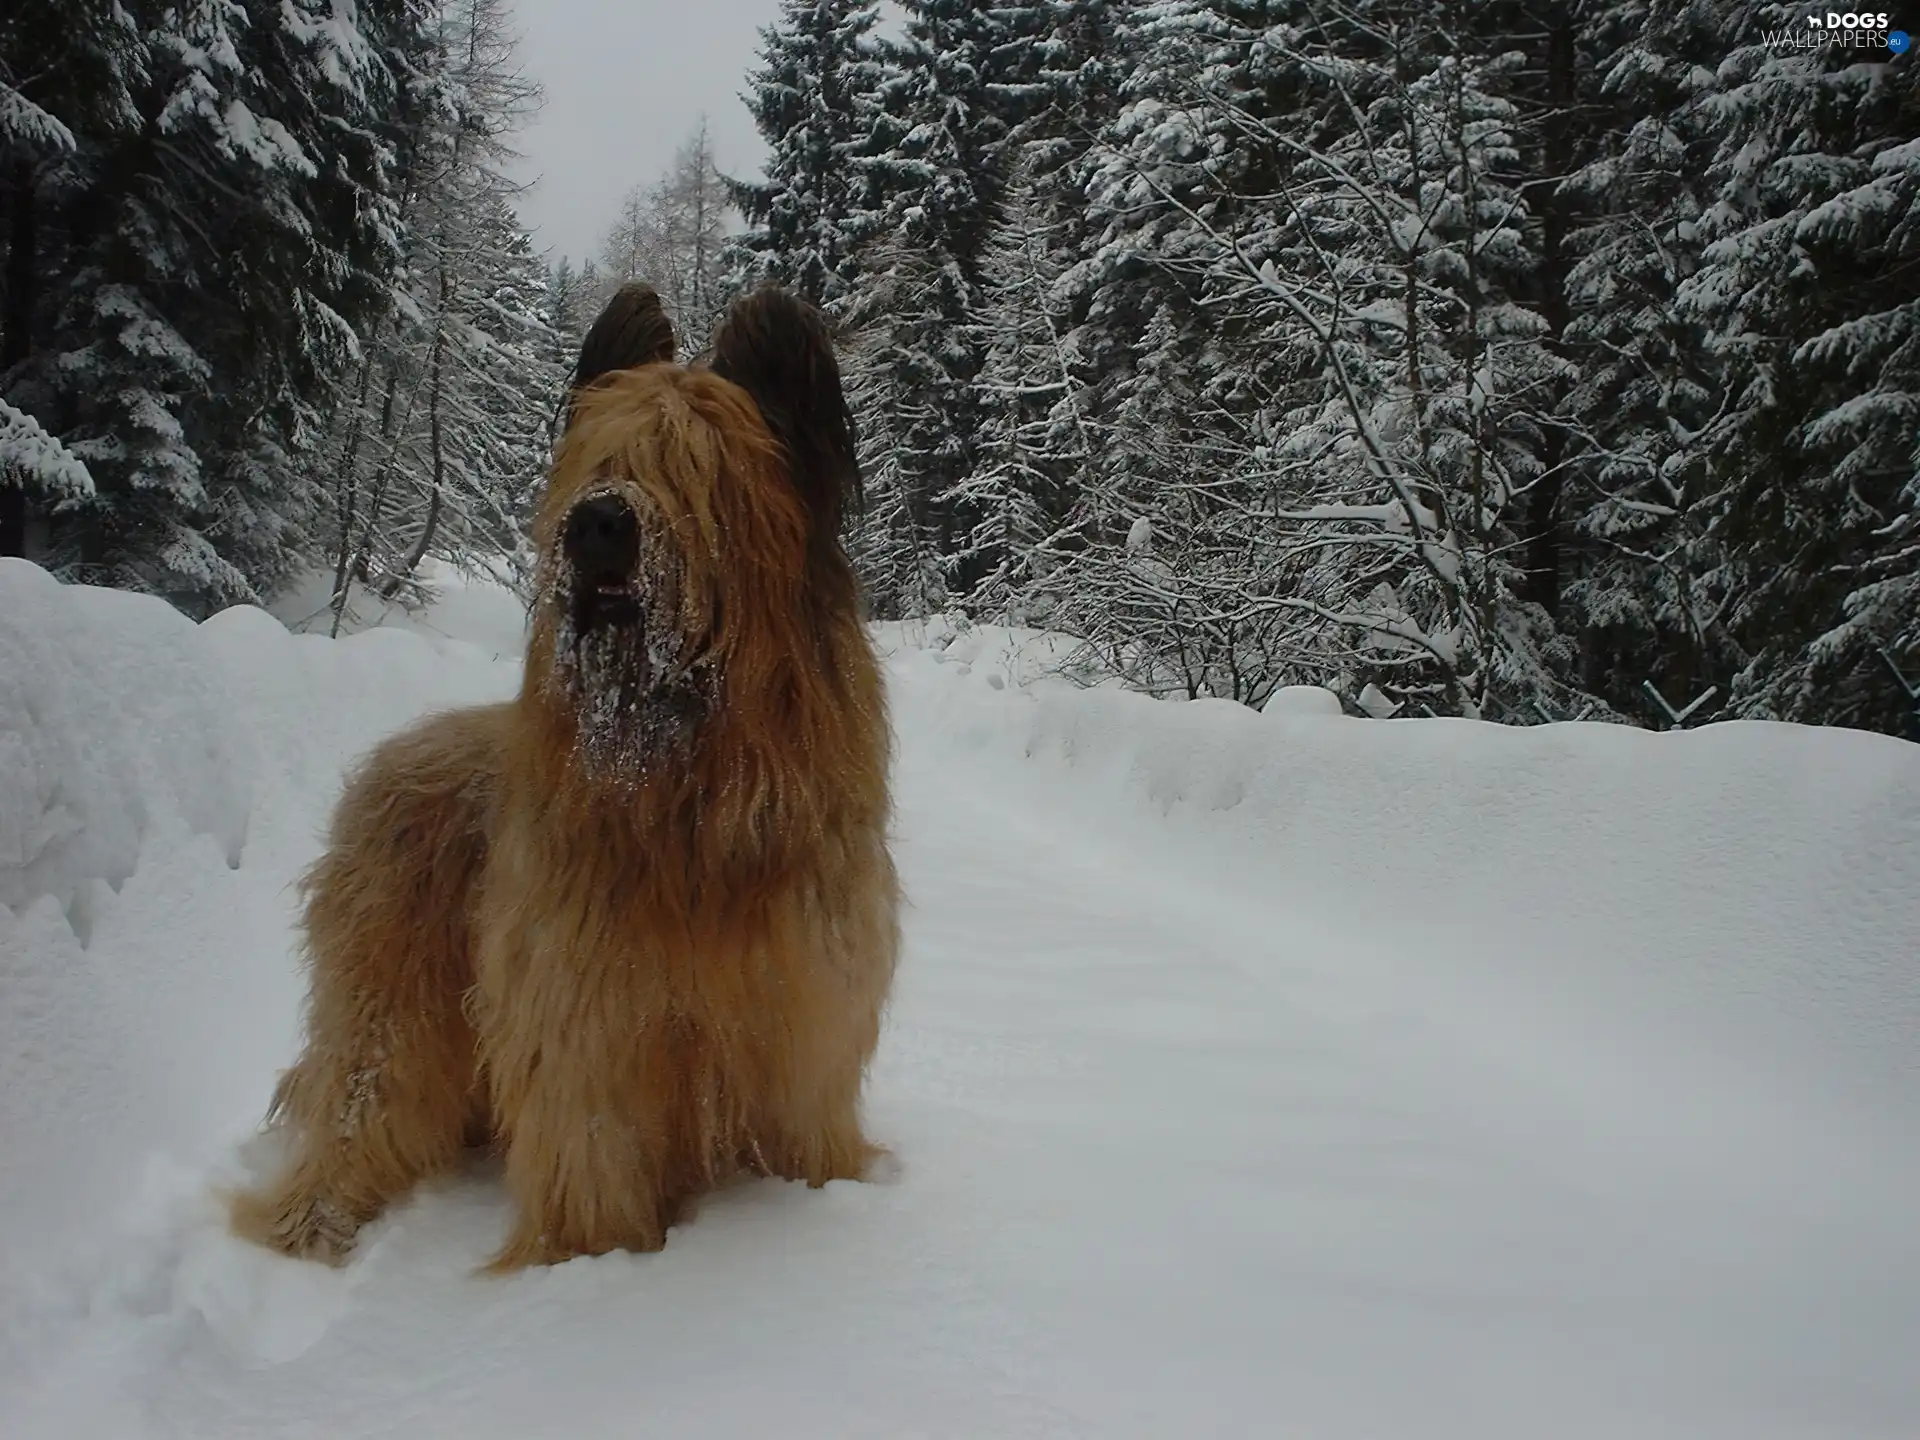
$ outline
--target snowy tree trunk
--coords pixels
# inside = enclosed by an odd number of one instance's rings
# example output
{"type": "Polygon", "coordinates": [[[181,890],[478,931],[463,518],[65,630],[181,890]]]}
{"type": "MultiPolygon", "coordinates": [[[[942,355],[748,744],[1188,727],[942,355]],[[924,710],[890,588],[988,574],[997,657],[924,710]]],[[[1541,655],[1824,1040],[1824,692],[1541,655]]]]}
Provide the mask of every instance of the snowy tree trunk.
{"type": "MultiPolygon", "coordinates": [[[[1569,207],[1558,180],[1574,172],[1573,113],[1576,100],[1576,53],[1573,20],[1569,7],[1550,7],[1547,18],[1547,112],[1543,119],[1542,171],[1546,182],[1537,187],[1530,203],[1542,226],[1541,253],[1537,271],[1539,308],[1550,329],[1548,343],[1557,354],[1566,355],[1564,339],[1569,317],[1567,288],[1570,260],[1567,250],[1569,207]]],[[[1565,536],[1562,520],[1567,466],[1571,449],[1567,427],[1551,423],[1543,429],[1541,444],[1543,472],[1527,496],[1520,522],[1526,558],[1526,574],[1522,593],[1555,619],[1561,615],[1562,559],[1565,536]]]]}
{"type": "MultiPolygon", "coordinates": [[[[445,319],[436,330],[429,375],[429,433],[431,484],[427,517],[416,543],[395,573],[389,577],[384,593],[391,596],[415,573],[431,546],[439,524],[446,484],[446,450],[443,429],[443,400],[447,347],[445,319]]],[[[443,258],[440,268],[440,315],[445,316],[452,302],[453,284],[448,266],[443,258]]]]}

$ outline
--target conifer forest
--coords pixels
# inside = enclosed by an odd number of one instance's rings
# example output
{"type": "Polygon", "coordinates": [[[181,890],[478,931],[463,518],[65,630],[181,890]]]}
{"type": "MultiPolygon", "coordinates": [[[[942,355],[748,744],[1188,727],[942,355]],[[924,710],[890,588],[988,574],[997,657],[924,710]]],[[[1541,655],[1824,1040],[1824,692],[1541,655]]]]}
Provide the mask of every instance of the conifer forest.
{"type": "Polygon", "coordinates": [[[633,187],[595,256],[543,254],[516,209],[513,138],[541,97],[519,63],[507,0],[16,1],[0,17],[0,547],[73,581],[156,593],[196,618],[267,597],[321,568],[341,605],[357,589],[406,600],[427,561],[525,564],[524,524],[549,455],[573,348],[612,286],[641,277],[662,292],[691,355],[740,289],[770,279],[816,300],[835,324],[864,457],[865,501],[850,538],[876,619],[945,615],[1076,636],[1075,670],[1163,696],[1261,703],[1279,686],[1325,685],[1357,715],[1454,715],[1523,725],[1587,717],[1655,728],[1741,718],[1843,725],[1920,739],[1920,59],[1897,26],[1826,31],[1798,7],[1737,0],[1038,0],[780,0],[740,88],[764,151],[724,161],[695,124],[668,173],[633,187]]]}

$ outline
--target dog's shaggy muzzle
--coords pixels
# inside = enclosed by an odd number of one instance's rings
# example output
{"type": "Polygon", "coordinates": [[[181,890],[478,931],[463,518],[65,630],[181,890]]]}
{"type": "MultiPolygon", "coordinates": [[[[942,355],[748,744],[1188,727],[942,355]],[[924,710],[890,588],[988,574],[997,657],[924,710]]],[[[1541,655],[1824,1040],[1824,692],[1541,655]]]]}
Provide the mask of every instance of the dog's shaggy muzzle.
{"type": "Polygon", "coordinates": [[[555,644],[542,688],[562,702],[574,721],[576,754],[601,783],[635,784],[669,760],[682,759],[716,703],[720,676],[711,656],[711,612],[688,613],[691,578],[688,561],[647,503],[619,490],[596,488],[574,502],[561,518],[550,564],[547,604],[553,619],[555,644]]]}
{"type": "Polygon", "coordinates": [[[623,497],[605,493],[580,501],[567,515],[562,534],[562,552],[572,571],[575,633],[582,637],[599,628],[630,625],[641,619],[641,607],[633,587],[640,551],[639,519],[623,497]]]}

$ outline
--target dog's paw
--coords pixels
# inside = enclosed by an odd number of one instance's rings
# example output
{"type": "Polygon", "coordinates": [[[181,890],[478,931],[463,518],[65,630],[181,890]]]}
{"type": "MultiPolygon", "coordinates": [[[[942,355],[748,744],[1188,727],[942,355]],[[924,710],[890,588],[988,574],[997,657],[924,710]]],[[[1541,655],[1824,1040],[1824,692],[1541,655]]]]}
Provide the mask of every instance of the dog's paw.
{"type": "Polygon", "coordinates": [[[336,1267],[344,1264],[353,1247],[362,1222],[348,1210],[322,1196],[291,1192],[276,1197],[247,1192],[232,1196],[229,1202],[230,1226],[236,1235],[291,1258],[315,1261],[336,1267]]]}
{"type": "Polygon", "coordinates": [[[349,1309],[353,1292],[365,1272],[305,1264],[251,1245],[238,1245],[214,1228],[190,1237],[174,1283],[174,1304],[178,1311],[197,1313],[208,1328],[236,1353],[260,1364],[282,1364],[298,1358],[316,1345],[349,1309]]]}
{"type": "Polygon", "coordinates": [[[571,1237],[517,1228],[500,1250],[481,1270],[482,1275],[509,1275],[524,1269],[560,1264],[573,1259],[624,1251],[638,1253],[653,1253],[665,1248],[665,1226],[646,1226],[622,1232],[620,1236],[571,1237]]]}
{"type": "Polygon", "coordinates": [[[487,1276],[507,1276],[522,1270],[551,1264],[563,1257],[558,1255],[544,1234],[524,1236],[517,1233],[481,1268],[480,1273],[487,1276]]]}

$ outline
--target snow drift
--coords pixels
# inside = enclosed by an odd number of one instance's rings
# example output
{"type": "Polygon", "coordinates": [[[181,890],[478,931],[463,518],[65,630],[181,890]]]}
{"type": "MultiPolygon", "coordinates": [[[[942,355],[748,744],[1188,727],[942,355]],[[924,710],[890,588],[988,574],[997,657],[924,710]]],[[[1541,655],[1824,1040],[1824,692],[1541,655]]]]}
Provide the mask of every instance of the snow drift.
{"type": "Polygon", "coordinates": [[[111,590],[62,586],[27,562],[0,560],[0,1155],[0,1283],[96,1230],[126,1203],[131,1173],[149,1154],[198,1158],[257,1119],[260,1080],[288,1058],[300,990],[287,953],[288,882],[313,853],[347,761],[426,708],[504,696],[516,680],[515,668],[482,660],[472,648],[379,628],[340,642],[294,635],[259,609],[235,608],[197,627],[159,600],[111,590]]]}
{"type": "Polygon", "coordinates": [[[888,627],[897,675],[927,682],[896,684],[897,723],[915,743],[1038,761],[1021,780],[1037,799],[1176,834],[1206,856],[1206,871],[1279,891],[1315,912],[1351,916],[1425,951],[1479,951],[1508,984],[1546,991],[1577,987],[1586,1003],[1611,993],[1636,1010],[1652,985],[1666,1004],[1690,998],[1702,1014],[1823,1034],[1822,1078],[1858,1080],[1860,1104],[1892,1108],[1914,1126],[1913,1038],[1920,1035],[1920,746],[1869,732],[1744,721],[1666,735],[1596,722],[1509,727],[1452,719],[1360,721],[1297,701],[1263,715],[1228,700],[1164,704],[1119,688],[1083,689],[1046,677],[1066,649],[1055,637],[983,627],[959,636],[936,624],[930,632],[888,627]]]}
{"type": "Polygon", "coordinates": [[[516,681],[511,597],[457,585],[431,615],[331,642],[242,609],[195,627],[155,601],[58,585],[28,565],[0,561],[0,1433],[10,1436],[975,1435],[1282,1434],[1309,1437],[1895,1437],[1920,1423],[1919,1079],[1920,748],[1866,734],[1744,724],[1660,737],[1611,728],[1346,719],[1300,695],[1262,715],[1223,703],[1167,704],[1047,679],[1060,642],[1024,631],[883,626],[899,736],[899,851],[911,902],[901,984],[871,1090],[875,1129],[901,1159],[892,1183],[822,1190],[757,1183],[714,1199],[654,1257],[611,1256],[501,1282],[473,1278],[507,1216],[486,1167],[428,1188],[375,1226],[341,1273],[250,1252],[222,1234],[208,1186],[231,1174],[297,1029],[288,883],[312,857],[346,763],[423,709],[503,696],[516,681]]]}

